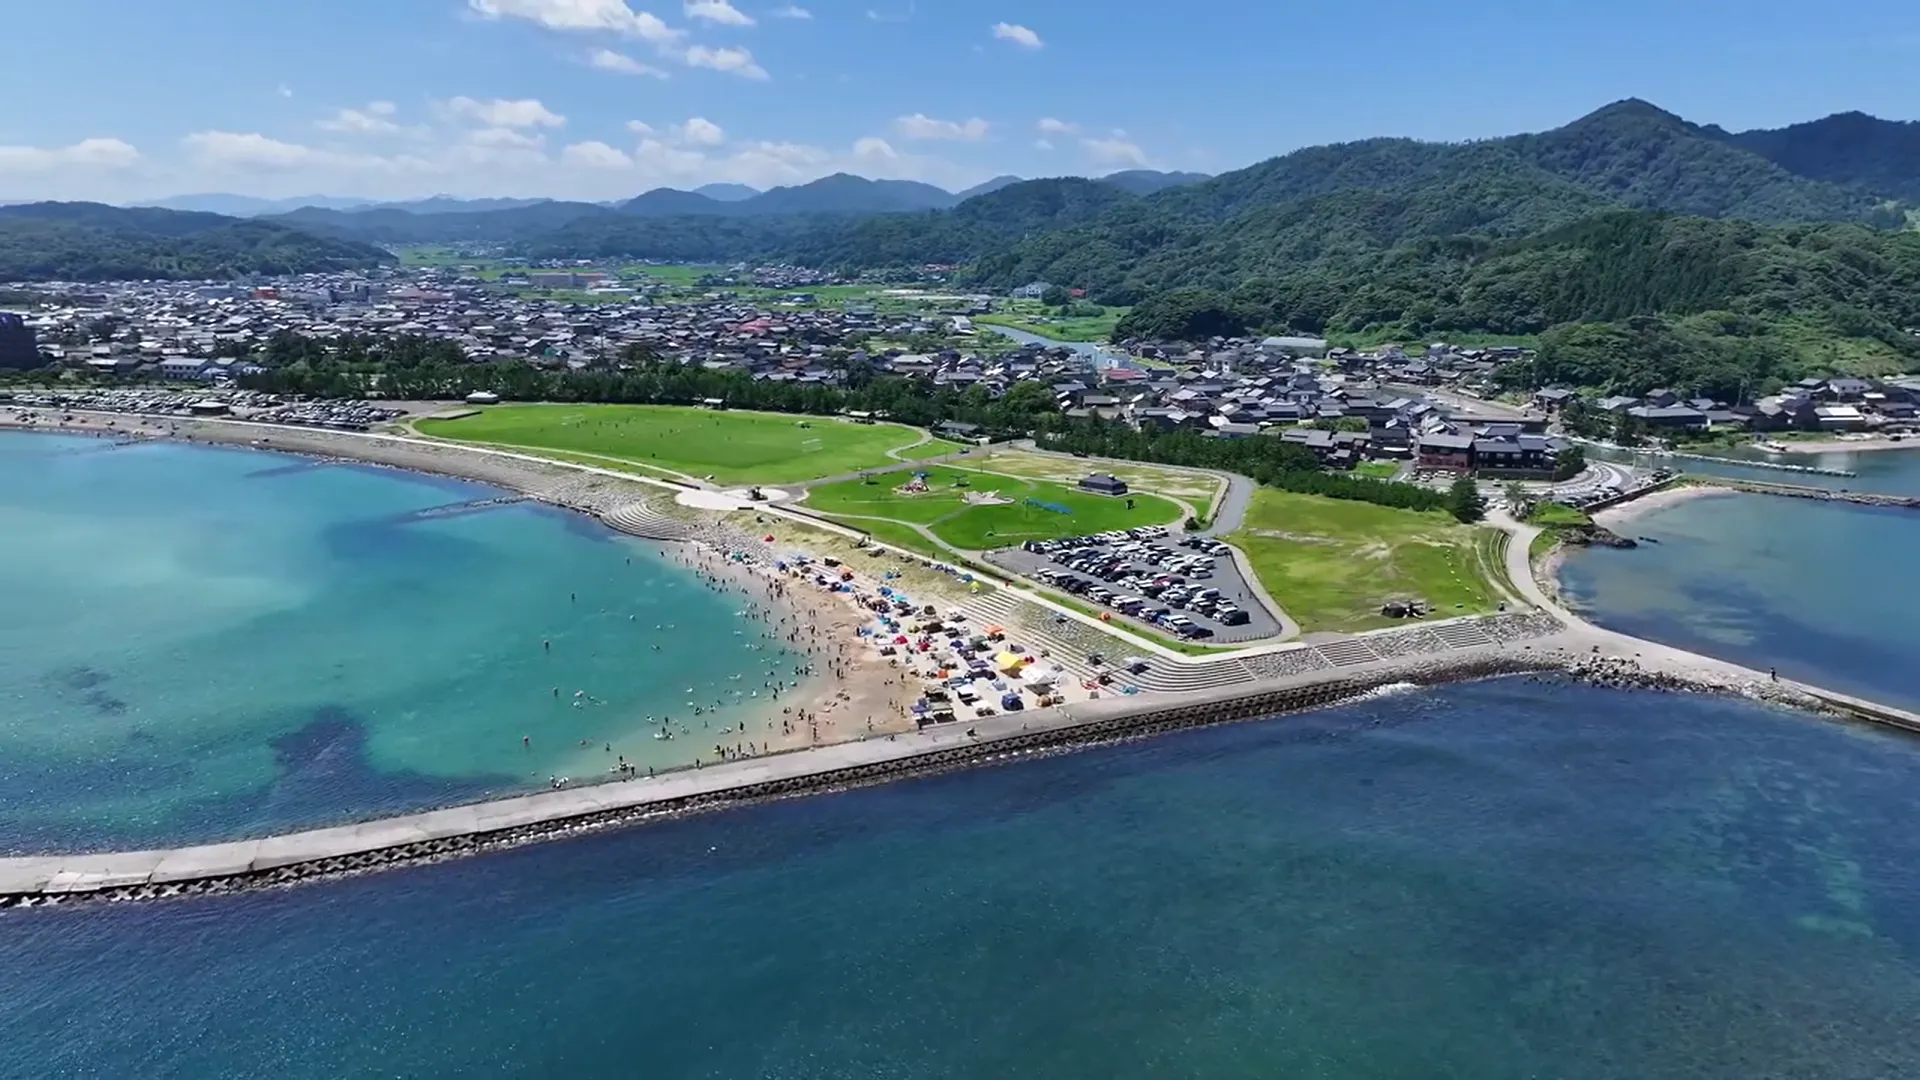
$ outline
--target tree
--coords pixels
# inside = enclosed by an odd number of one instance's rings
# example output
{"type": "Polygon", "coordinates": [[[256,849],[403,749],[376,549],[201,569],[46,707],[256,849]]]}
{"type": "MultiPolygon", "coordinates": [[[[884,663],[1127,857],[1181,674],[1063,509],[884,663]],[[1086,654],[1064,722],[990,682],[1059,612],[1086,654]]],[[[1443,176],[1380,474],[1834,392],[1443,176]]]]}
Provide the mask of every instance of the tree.
{"type": "Polygon", "coordinates": [[[1584,471],[1586,467],[1586,457],[1584,448],[1578,445],[1568,445],[1555,454],[1553,475],[1556,482],[1570,479],[1584,471]]]}
{"type": "Polygon", "coordinates": [[[1509,482],[1503,489],[1504,498],[1513,516],[1518,520],[1525,520],[1529,515],[1533,499],[1519,482],[1509,482]]]}
{"type": "Polygon", "coordinates": [[[1612,441],[1619,446],[1630,447],[1638,443],[1640,435],[1638,421],[1623,408],[1614,417],[1612,431],[1612,441]]]}
{"type": "Polygon", "coordinates": [[[1054,285],[1048,287],[1042,294],[1040,300],[1043,305],[1053,308],[1063,307],[1071,302],[1071,292],[1063,286],[1054,285]]]}
{"type": "Polygon", "coordinates": [[[1445,508],[1461,523],[1473,523],[1484,519],[1486,502],[1479,492],[1477,483],[1470,477],[1462,476],[1454,481],[1448,492],[1445,508]]]}

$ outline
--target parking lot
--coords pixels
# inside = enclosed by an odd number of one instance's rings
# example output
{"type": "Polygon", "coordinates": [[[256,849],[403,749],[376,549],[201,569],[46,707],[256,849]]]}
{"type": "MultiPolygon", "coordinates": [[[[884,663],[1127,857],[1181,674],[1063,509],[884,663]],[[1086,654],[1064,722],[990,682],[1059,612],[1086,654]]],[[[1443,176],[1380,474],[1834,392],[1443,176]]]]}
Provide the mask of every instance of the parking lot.
{"type": "Polygon", "coordinates": [[[1230,643],[1272,637],[1282,630],[1242,577],[1228,547],[1213,538],[1171,535],[1166,527],[1152,526],[1088,536],[1034,542],[992,553],[988,558],[1005,569],[1082,599],[1112,614],[1113,618],[1196,641],[1230,643]]]}

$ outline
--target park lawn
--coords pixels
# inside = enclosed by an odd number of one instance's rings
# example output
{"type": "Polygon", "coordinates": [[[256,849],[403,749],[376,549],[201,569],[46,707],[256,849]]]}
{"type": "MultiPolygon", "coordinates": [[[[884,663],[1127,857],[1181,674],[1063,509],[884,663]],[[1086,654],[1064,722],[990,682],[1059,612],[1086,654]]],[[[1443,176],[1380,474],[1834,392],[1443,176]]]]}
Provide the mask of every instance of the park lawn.
{"type": "Polygon", "coordinates": [[[1225,482],[1207,473],[1154,465],[1138,465],[1106,460],[1097,461],[1035,454],[1030,452],[989,447],[982,451],[984,457],[973,464],[982,470],[1025,478],[1072,484],[1092,472],[1106,473],[1125,481],[1133,490],[1173,497],[1193,504],[1204,514],[1224,490],[1225,482]]]}
{"type": "Polygon", "coordinates": [[[816,512],[849,518],[849,523],[868,528],[873,522],[850,519],[880,519],[924,525],[945,542],[963,550],[984,550],[1017,545],[1027,540],[1061,538],[1141,525],[1174,523],[1182,516],[1178,505],[1147,493],[1133,496],[1134,508],[1128,509],[1127,500],[1086,493],[1058,484],[940,466],[926,468],[929,492],[906,494],[900,490],[920,470],[904,469],[810,489],[805,506],[816,512]],[[968,496],[992,493],[1011,502],[987,505],[968,502],[968,496]],[[1068,514],[1025,503],[1028,498],[1066,509],[1068,514]]]}
{"type": "Polygon", "coordinates": [[[1592,518],[1584,511],[1555,502],[1543,500],[1534,504],[1529,520],[1534,524],[1549,528],[1582,527],[1593,525],[1592,518]]]}
{"type": "Polygon", "coordinates": [[[427,436],[524,448],[601,455],[730,484],[800,482],[894,463],[886,451],[911,445],[924,436],[916,429],[890,424],[861,425],[834,418],[738,411],[714,411],[681,406],[536,404],[488,407],[466,418],[418,421],[417,428],[427,436]]]}
{"type": "Polygon", "coordinates": [[[1391,599],[1417,598],[1432,606],[1436,618],[1493,611],[1500,598],[1486,576],[1477,530],[1438,513],[1424,513],[1263,488],[1255,493],[1244,528],[1227,539],[1244,552],[1266,591],[1308,631],[1358,631],[1401,623],[1380,614],[1381,605],[1391,599]]]}

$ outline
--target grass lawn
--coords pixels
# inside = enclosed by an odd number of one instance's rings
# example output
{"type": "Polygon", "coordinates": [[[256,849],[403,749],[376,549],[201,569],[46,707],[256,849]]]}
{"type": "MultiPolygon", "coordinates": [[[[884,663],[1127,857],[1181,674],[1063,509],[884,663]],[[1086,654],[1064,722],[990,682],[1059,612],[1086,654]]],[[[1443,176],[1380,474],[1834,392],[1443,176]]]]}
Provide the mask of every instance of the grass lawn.
{"type": "Polygon", "coordinates": [[[1383,480],[1390,480],[1399,473],[1402,467],[1402,463],[1390,461],[1367,461],[1357,465],[1351,470],[1355,475],[1383,480]]]}
{"type": "Polygon", "coordinates": [[[1170,501],[1145,493],[1133,496],[1134,508],[1129,511],[1126,500],[1085,493],[1054,483],[1000,476],[941,465],[928,469],[929,492],[904,494],[898,488],[912,479],[913,470],[901,470],[812,489],[805,505],[816,512],[847,517],[850,523],[866,529],[875,523],[856,518],[874,518],[925,525],[944,541],[962,550],[985,550],[1016,545],[1029,539],[1052,539],[1140,525],[1170,524],[1180,519],[1180,509],[1170,501]],[[968,502],[968,497],[992,493],[1012,503],[981,504],[968,502]],[[1068,514],[1025,504],[1028,498],[1069,509],[1068,514]]]}
{"type": "Polygon", "coordinates": [[[799,482],[893,463],[886,451],[911,445],[923,435],[916,429],[887,424],[863,425],[832,418],[737,411],[713,411],[681,406],[536,404],[489,407],[462,419],[418,421],[417,429],[429,436],[531,449],[599,455],[730,484],[799,482]]]}
{"type": "Polygon", "coordinates": [[[1105,313],[1099,316],[1079,317],[1063,317],[1015,312],[975,316],[975,323],[1004,326],[1060,341],[1079,342],[1104,342],[1109,340],[1118,322],[1131,309],[1119,307],[1105,309],[1105,313]]]}
{"type": "Polygon", "coordinates": [[[984,470],[1031,479],[1045,480],[1072,485],[1091,472],[1109,473],[1124,481],[1135,491],[1164,495],[1187,502],[1204,514],[1224,492],[1225,482],[1209,474],[1165,466],[1070,458],[990,447],[978,452],[986,456],[974,464],[984,470]]]}
{"type": "Polygon", "coordinates": [[[1438,513],[1419,513],[1369,504],[1262,488],[1255,493],[1245,527],[1228,539],[1244,551],[1266,590],[1308,631],[1359,631],[1400,623],[1378,613],[1388,599],[1414,597],[1429,603],[1439,618],[1494,610],[1500,596],[1484,573],[1479,531],[1438,513]]]}
{"type": "Polygon", "coordinates": [[[1531,523],[1548,528],[1567,527],[1584,527],[1592,524],[1592,518],[1584,511],[1558,503],[1543,500],[1534,504],[1529,519],[1531,523]]]}

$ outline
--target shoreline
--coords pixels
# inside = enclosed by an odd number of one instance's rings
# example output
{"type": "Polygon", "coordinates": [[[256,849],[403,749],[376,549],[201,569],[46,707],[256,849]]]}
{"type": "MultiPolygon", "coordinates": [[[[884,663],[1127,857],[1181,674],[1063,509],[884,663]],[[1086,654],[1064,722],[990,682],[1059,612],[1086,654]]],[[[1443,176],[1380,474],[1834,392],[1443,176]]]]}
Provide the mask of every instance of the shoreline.
{"type": "Polygon", "coordinates": [[[1699,499],[1737,494],[1737,491],[1698,484],[1678,483],[1599,511],[1591,515],[1594,524],[1610,529],[1635,519],[1699,499]]]}
{"type": "MultiPolygon", "coordinates": [[[[604,512],[677,489],[678,485],[611,478],[562,466],[471,452],[461,448],[364,438],[358,433],[286,428],[231,420],[184,418],[162,420],[138,415],[73,412],[71,420],[21,422],[22,407],[0,405],[0,430],[103,439],[163,440],[281,454],[313,460],[457,479],[489,486],[592,519],[616,542],[652,548],[666,564],[749,609],[752,626],[783,625],[795,633],[810,628],[809,639],[860,647],[840,650],[822,670],[825,654],[797,637],[780,647],[806,658],[810,671],[772,697],[755,696],[690,715],[662,714],[662,722],[635,716],[626,735],[601,741],[613,750],[580,746],[557,762],[551,785],[574,788],[622,780],[621,762],[630,760],[639,776],[651,768],[667,772],[717,765],[716,746],[756,758],[898,731],[911,724],[902,697],[907,682],[853,634],[862,615],[849,596],[789,586],[747,541],[718,523],[701,535],[674,541],[642,540],[610,527],[604,512]],[[674,716],[675,740],[686,746],[687,758],[650,766],[625,752],[606,760],[620,742],[651,740],[668,716],[674,716]],[[845,721],[864,710],[877,722],[864,732],[845,721]],[[803,716],[813,721],[804,732],[794,718],[803,716]],[[726,722],[723,730],[710,729],[714,717],[726,722]]],[[[505,797],[544,790],[537,780],[527,779],[525,789],[505,797]]]]}
{"type": "Polygon", "coordinates": [[[1920,433],[1897,440],[1881,437],[1874,437],[1863,439],[1847,439],[1839,438],[1803,441],[1787,441],[1782,443],[1787,449],[1783,451],[1765,451],[1776,456],[1813,455],[1897,451],[1902,450],[1920,450],[1920,433]]]}
{"type": "MultiPolygon", "coordinates": [[[[1526,556],[1536,528],[1506,523],[1508,576],[1556,631],[1480,633],[1483,643],[1439,652],[1380,651],[1378,659],[1346,665],[1258,666],[1252,649],[1240,678],[1212,689],[1110,696],[741,758],[617,783],[582,784],[324,829],[160,851],[57,854],[0,858],[0,909],[80,899],[137,900],[282,886],[434,861],[722,807],[821,792],[1146,736],[1183,727],[1258,718],[1337,704],[1391,685],[1435,686],[1504,674],[1558,672],[1595,685],[1726,694],[1920,733],[1920,715],[1774,677],[1730,662],[1610,631],[1587,622],[1543,592],[1526,556]]],[[[164,435],[456,476],[523,492],[535,499],[596,515],[681,486],[381,436],[187,420],[164,426],[164,435]]],[[[775,561],[753,538],[737,544],[746,518],[704,521],[676,543],[710,542],[723,559],[729,545],[775,561]]],[[[906,687],[917,672],[902,669],[890,658],[882,685],[906,687]]],[[[1647,508],[1718,491],[1682,487],[1647,508]]],[[[753,520],[770,528],[787,517],[771,509],[753,520]]],[[[940,594],[908,582],[921,601],[940,594]]],[[[119,424],[104,424],[105,433],[128,434],[119,424]]],[[[823,588],[817,600],[842,606],[823,588]]],[[[806,539],[784,541],[804,551],[806,539]]]]}

